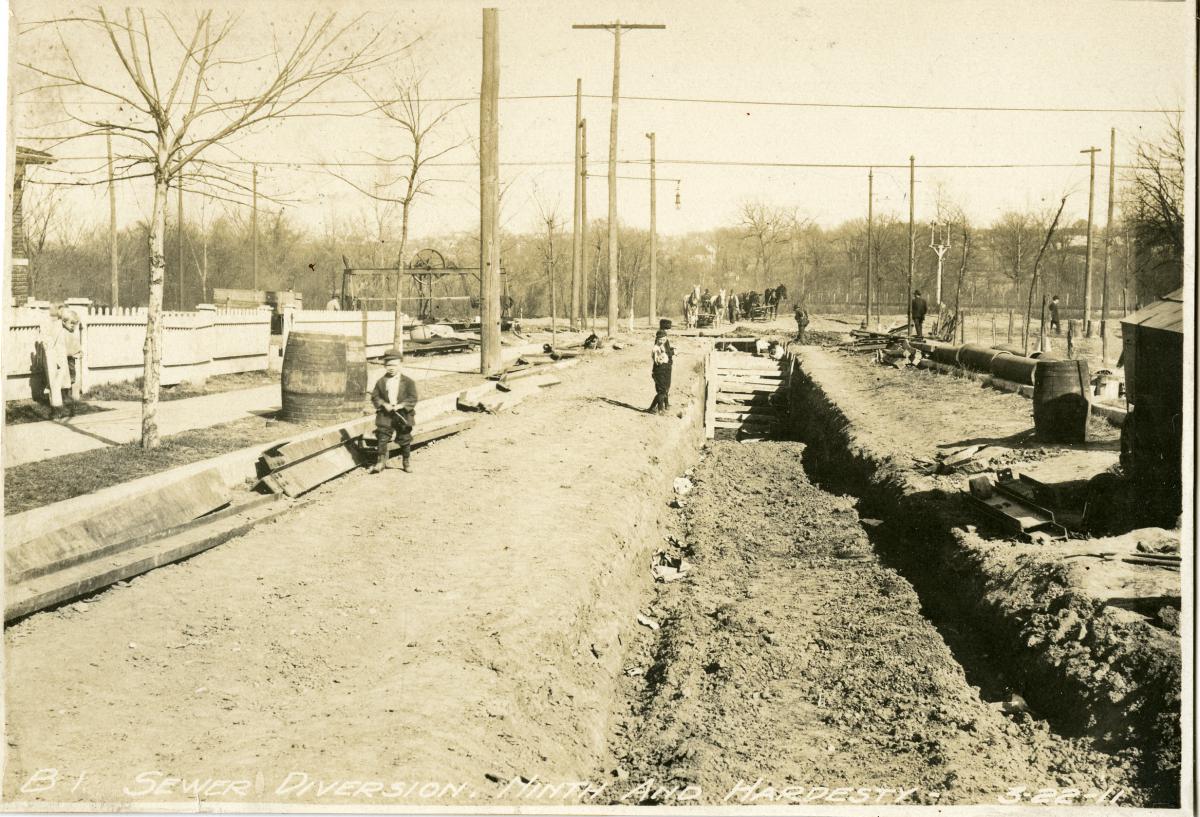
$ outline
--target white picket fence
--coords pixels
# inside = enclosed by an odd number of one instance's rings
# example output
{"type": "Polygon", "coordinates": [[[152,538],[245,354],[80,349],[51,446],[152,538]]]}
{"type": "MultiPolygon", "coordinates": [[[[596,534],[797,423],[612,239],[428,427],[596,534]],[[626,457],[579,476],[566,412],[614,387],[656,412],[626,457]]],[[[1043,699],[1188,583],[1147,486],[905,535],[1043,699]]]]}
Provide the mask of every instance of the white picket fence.
{"type": "MultiPolygon", "coordinates": [[[[368,356],[377,356],[393,345],[394,313],[387,311],[366,312],[303,310],[287,304],[282,311],[282,345],[271,347],[272,307],[264,305],[254,309],[228,309],[200,304],[194,312],[163,312],[164,334],[161,383],[166,386],[203,380],[214,375],[268,370],[272,354],[280,355],[292,330],[363,337],[368,356]]],[[[70,299],[65,303],[80,316],[81,371],[77,373],[83,392],[101,384],[131,381],[143,376],[143,349],[147,319],[145,308],[95,308],[85,299],[70,299]]],[[[3,350],[4,400],[31,399],[31,377],[38,341],[46,324],[58,320],[57,311],[46,302],[8,310],[3,350]]],[[[406,328],[411,321],[402,315],[406,328]]]]}
{"type": "MultiPolygon", "coordinates": [[[[269,363],[271,332],[271,308],[263,306],[257,309],[219,310],[213,305],[198,305],[196,312],[165,312],[161,383],[170,386],[186,381],[201,381],[212,375],[267,370],[269,363]]],[[[104,384],[134,380],[143,374],[143,350],[147,319],[146,308],[95,308],[75,298],[65,303],[80,315],[79,338],[83,352],[77,377],[83,390],[104,384]]],[[[47,305],[9,309],[3,349],[4,401],[31,398],[31,375],[36,354],[36,345],[47,323],[58,320],[47,305]]]]}

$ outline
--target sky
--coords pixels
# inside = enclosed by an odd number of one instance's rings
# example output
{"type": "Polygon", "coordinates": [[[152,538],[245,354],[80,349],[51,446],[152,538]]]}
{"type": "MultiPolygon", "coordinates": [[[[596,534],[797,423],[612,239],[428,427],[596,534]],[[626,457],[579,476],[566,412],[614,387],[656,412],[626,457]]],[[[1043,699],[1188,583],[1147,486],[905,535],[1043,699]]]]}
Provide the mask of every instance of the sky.
{"type": "MultiPolygon", "coordinates": [[[[589,146],[588,216],[605,217],[614,38],[608,31],[571,29],[573,23],[662,23],[667,29],[627,32],[622,38],[619,171],[617,188],[620,224],[643,228],[649,224],[648,131],[657,133],[659,233],[680,234],[736,223],[740,206],[754,200],[789,209],[826,227],[867,215],[867,166],[874,165],[875,212],[908,219],[908,157],[917,164],[915,206],[919,223],[936,218],[939,200],[963,208],[977,223],[988,223],[1007,210],[1043,210],[1068,194],[1067,219],[1087,217],[1087,146],[1097,146],[1097,213],[1103,218],[1110,128],[1117,128],[1117,163],[1130,162],[1135,140],[1160,134],[1166,114],[1158,112],[932,110],[928,108],[1181,109],[1194,100],[1193,2],[872,2],[504,2],[499,8],[503,226],[516,231],[537,230],[543,213],[554,213],[570,227],[575,78],[582,79],[589,146]],[[935,168],[928,165],[1077,165],[1035,168],[935,168]],[[852,165],[857,167],[764,167],[770,163],[852,165]],[[718,100],[722,102],[648,101],[629,97],[718,100]]],[[[481,7],[479,2],[337,3],[278,2],[247,11],[219,3],[191,4],[176,1],[169,6],[184,26],[201,7],[239,14],[231,55],[242,57],[271,51],[272,37],[286,44],[309,13],[336,10],[343,21],[363,14],[354,36],[378,31],[392,58],[389,70],[420,72],[424,97],[464,98],[437,135],[439,147],[458,144],[431,173],[437,180],[413,208],[414,236],[478,229],[477,102],[481,69],[481,7]]],[[[282,200],[289,216],[314,231],[370,220],[370,201],[333,172],[369,188],[386,169],[363,167],[322,168],[319,163],[370,163],[405,152],[397,128],[378,115],[363,116],[362,91],[344,84],[326,88],[304,118],[284,120],[237,138],[229,150],[212,153],[249,184],[249,161],[259,162],[259,191],[282,200]]],[[[43,179],[101,180],[103,139],[60,144],[30,137],[67,134],[72,125],[51,95],[10,97],[10,137],[63,158],[43,179]]],[[[16,63],[63,66],[61,46],[43,28],[10,38],[10,93],[31,86],[33,75],[16,63]]],[[[111,82],[121,78],[106,43],[61,28],[82,71],[111,82]]],[[[151,186],[142,179],[118,184],[119,223],[148,218],[151,186]]],[[[81,222],[107,223],[106,187],[72,189],[71,206],[81,222]]],[[[66,15],[72,4],[10,0],[17,31],[25,21],[66,15]]],[[[187,217],[214,216],[222,206],[247,214],[249,195],[222,205],[187,195],[187,217]]],[[[225,88],[247,89],[259,75],[239,67],[225,88]]],[[[388,78],[382,70],[363,79],[379,93],[386,89],[388,78]]],[[[72,106],[72,111],[93,115],[104,106],[72,106]]]]}

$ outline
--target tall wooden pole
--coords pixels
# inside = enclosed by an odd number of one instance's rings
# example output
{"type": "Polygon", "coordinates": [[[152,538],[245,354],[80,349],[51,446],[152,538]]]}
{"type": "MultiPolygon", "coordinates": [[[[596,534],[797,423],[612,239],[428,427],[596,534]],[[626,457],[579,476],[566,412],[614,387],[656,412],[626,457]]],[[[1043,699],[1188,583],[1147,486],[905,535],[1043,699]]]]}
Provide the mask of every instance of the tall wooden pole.
{"type": "Polygon", "coordinates": [[[656,225],[656,134],[652,132],[646,135],[650,141],[650,229],[649,248],[650,256],[649,265],[650,271],[649,294],[649,324],[652,329],[657,325],[656,305],[657,300],[657,248],[656,225]]]}
{"type": "Polygon", "coordinates": [[[616,176],[620,65],[621,27],[619,21],[614,29],[614,55],[609,147],[608,178],[608,297],[607,337],[611,337],[617,333],[618,308],[618,276],[619,246],[617,224],[617,180],[616,176]]]}
{"type": "Polygon", "coordinates": [[[619,300],[617,282],[618,263],[617,196],[617,175],[616,171],[617,157],[621,34],[623,30],[642,29],[666,29],[664,24],[632,24],[622,23],[618,20],[612,24],[573,25],[572,29],[606,29],[614,34],[614,52],[613,77],[610,124],[608,183],[609,280],[608,293],[608,336],[613,336],[617,330],[619,300]]]}
{"type": "Polygon", "coordinates": [[[257,180],[258,174],[256,163],[252,167],[252,283],[252,289],[258,291],[258,227],[257,214],[258,210],[257,187],[257,180]]]}
{"type": "Polygon", "coordinates": [[[116,213],[116,201],[113,171],[113,162],[111,133],[106,133],[108,164],[108,189],[110,214],[109,233],[111,306],[115,308],[119,305],[119,272],[117,242],[116,213]]]}
{"type": "Polygon", "coordinates": [[[1113,223],[1115,181],[1115,128],[1111,128],[1110,135],[1109,180],[1107,218],[1104,239],[1100,328],[1102,361],[1107,362],[1108,354],[1107,318],[1109,307],[1109,265],[1112,227],[1113,223]]]}
{"type": "Polygon", "coordinates": [[[177,239],[178,279],[179,295],[178,299],[180,312],[184,310],[184,230],[183,203],[183,177],[181,168],[178,179],[177,192],[177,228],[178,234],[177,239]]]}
{"type": "Polygon", "coordinates": [[[581,310],[580,306],[582,261],[582,245],[580,219],[581,215],[582,177],[583,169],[580,129],[580,123],[582,116],[582,81],[577,77],[576,96],[576,116],[573,130],[575,166],[574,187],[572,267],[570,311],[570,329],[577,330],[581,310]]]}
{"type": "Polygon", "coordinates": [[[1095,174],[1095,155],[1101,149],[1093,147],[1080,151],[1089,154],[1090,162],[1089,193],[1084,282],[1084,333],[1086,337],[1090,337],[1092,333],[1092,311],[1093,297],[1091,272],[1095,174]]]}
{"type": "Polygon", "coordinates": [[[499,369],[501,364],[500,347],[501,296],[500,287],[498,145],[499,47],[498,40],[498,10],[486,7],[483,11],[483,58],[480,100],[480,131],[481,137],[480,160],[480,266],[481,282],[480,372],[489,376],[499,369]]]}
{"type": "Polygon", "coordinates": [[[870,168],[868,176],[868,213],[867,256],[866,303],[864,329],[870,329],[872,311],[873,263],[873,168],[870,168]]]}
{"type": "Polygon", "coordinates": [[[581,276],[580,281],[582,326],[585,332],[588,327],[588,296],[589,290],[588,255],[587,182],[587,119],[580,119],[580,154],[581,158],[580,185],[580,260],[581,276]]]}
{"type": "Polygon", "coordinates": [[[910,155],[909,224],[909,247],[907,277],[907,318],[908,326],[905,334],[911,336],[913,328],[912,304],[913,298],[913,284],[915,256],[915,156],[910,155]]]}

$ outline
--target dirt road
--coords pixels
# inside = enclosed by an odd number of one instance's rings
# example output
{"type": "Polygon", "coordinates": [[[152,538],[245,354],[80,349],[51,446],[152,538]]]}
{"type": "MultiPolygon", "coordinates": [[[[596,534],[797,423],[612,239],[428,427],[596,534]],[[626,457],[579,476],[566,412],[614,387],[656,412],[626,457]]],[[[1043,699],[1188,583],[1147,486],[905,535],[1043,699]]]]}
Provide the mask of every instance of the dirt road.
{"type": "MultiPolygon", "coordinates": [[[[328,485],[290,516],[181,564],[160,569],[85,602],[33,616],[7,629],[7,801],[167,804],[212,802],[350,805],[503,802],[504,784],[520,775],[574,779],[591,771],[602,751],[624,630],[633,628],[638,595],[647,587],[644,546],[669,511],[662,499],[687,458],[695,455],[696,415],[659,417],[635,411],[651,402],[648,338],[634,346],[562,371],[563,381],[507,414],[483,418],[470,432],[416,452],[417,473],[354,474],[328,485]]],[[[685,408],[699,358],[684,341],[675,368],[674,403],[685,408]]]]}
{"type": "Polygon", "coordinates": [[[934,626],[923,616],[916,593],[903,577],[878,562],[850,498],[835,496],[812,485],[804,475],[802,443],[715,443],[694,472],[696,490],[686,497],[681,522],[681,551],[695,565],[687,580],[663,585],[649,612],[664,625],[659,633],[646,630],[631,648],[623,691],[630,705],[613,729],[609,777],[623,782],[612,802],[722,805],[755,804],[1028,803],[1038,796],[1063,803],[1138,802],[1128,761],[1093,750],[1087,741],[1060,738],[1010,698],[986,701],[971,684],[934,626]]]}

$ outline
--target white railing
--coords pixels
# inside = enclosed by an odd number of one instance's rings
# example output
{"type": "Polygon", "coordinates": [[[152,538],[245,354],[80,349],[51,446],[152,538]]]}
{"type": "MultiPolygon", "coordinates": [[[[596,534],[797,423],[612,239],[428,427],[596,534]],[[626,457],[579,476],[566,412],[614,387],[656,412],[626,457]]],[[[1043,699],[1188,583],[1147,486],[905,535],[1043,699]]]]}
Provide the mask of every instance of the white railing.
{"type": "MultiPolygon", "coordinates": [[[[163,312],[164,335],[161,382],[169,386],[185,381],[201,381],[212,375],[267,370],[269,363],[271,323],[271,308],[219,310],[214,305],[199,305],[194,312],[163,312]]],[[[80,316],[79,339],[83,351],[78,378],[83,391],[101,384],[130,381],[142,376],[147,313],[145,308],[93,308],[83,299],[71,299],[65,303],[80,316]]],[[[38,342],[46,325],[58,319],[46,303],[9,310],[3,347],[4,400],[32,398],[30,381],[38,342]]]]}

